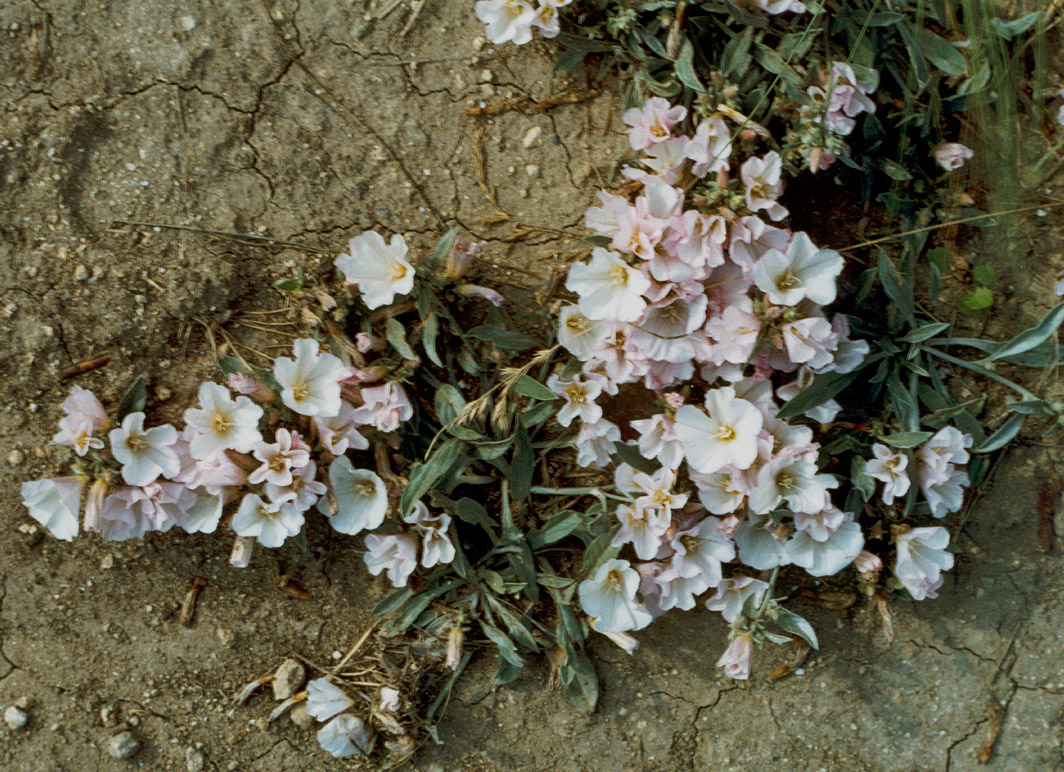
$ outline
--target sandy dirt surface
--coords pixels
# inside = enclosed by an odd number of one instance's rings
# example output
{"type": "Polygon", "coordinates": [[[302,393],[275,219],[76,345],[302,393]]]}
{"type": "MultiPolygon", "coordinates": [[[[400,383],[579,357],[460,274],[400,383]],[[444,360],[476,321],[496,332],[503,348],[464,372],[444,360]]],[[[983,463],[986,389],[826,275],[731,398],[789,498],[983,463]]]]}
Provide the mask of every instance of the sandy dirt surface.
{"type": "MultiPolygon", "coordinates": [[[[536,231],[513,245],[506,241],[517,222],[580,234],[581,215],[625,141],[609,94],[539,113],[510,112],[474,122],[466,108],[522,95],[536,101],[586,87],[551,77],[548,46],[485,46],[470,3],[431,1],[405,36],[406,6],[378,21],[363,2],[125,1],[92,3],[10,0],[0,5],[0,523],[0,710],[21,701],[30,722],[18,731],[0,723],[0,770],[324,770],[360,766],[328,758],[310,732],[286,719],[266,725],[273,700],[264,695],[233,711],[229,698],[240,685],[296,654],[326,664],[367,626],[370,607],[387,589],[363,572],[352,541],[311,529],[309,554],[292,546],[257,557],[243,572],[227,565],[231,537],[169,533],[133,545],[83,538],[69,545],[40,532],[19,506],[18,483],[59,471],[59,454],[47,446],[68,384],[59,374],[76,361],[110,353],[110,364],[73,381],[114,400],[137,373],[151,375],[149,412],[160,420],[176,420],[203,378],[218,378],[205,328],[222,327],[240,339],[247,310],[281,305],[272,283],[302,266],[313,276],[328,277],[331,255],[364,228],[400,233],[425,249],[453,222],[485,240],[498,284],[538,287],[578,244],[554,231],[536,231]],[[197,233],[117,225],[116,220],[178,225],[299,242],[323,252],[267,246],[197,233]],[[194,575],[208,577],[193,627],[178,625],[176,608],[194,575]],[[111,758],[107,743],[128,726],[141,745],[128,761],[111,758]],[[495,210],[477,178],[477,130],[487,185],[510,220],[487,225],[495,210]],[[279,588],[280,576],[296,576],[313,598],[298,600],[279,588]]],[[[634,658],[602,641],[595,648],[604,690],[598,712],[582,717],[546,688],[546,664],[530,668],[514,686],[492,690],[490,656],[476,659],[439,728],[442,745],[426,747],[412,766],[425,772],[468,770],[1064,770],[1064,577],[1059,540],[1047,556],[1037,551],[1035,512],[1040,476],[1058,462],[1049,449],[1030,447],[1007,457],[959,538],[958,564],[936,601],[895,606],[896,642],[888,647],[877,614],[867,609],[850,616],[798,604],[820,629],[823,652],[810,657],[798,674],[771,684],[766,676],[792,653],[777,647],[758,654],[751,683],[728,683],[712,665],[727,641],[723,624],[704,610],[662,620],[646,632],[634,658]],[[976,756],[1001,724],[990,764],[978,768],[976,756]]]]}

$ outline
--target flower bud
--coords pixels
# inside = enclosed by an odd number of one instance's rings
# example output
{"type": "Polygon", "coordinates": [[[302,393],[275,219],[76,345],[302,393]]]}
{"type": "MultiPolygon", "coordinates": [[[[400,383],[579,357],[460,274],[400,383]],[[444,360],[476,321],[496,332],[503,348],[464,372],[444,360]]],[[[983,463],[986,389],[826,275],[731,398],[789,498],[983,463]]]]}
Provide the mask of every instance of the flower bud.
{"type": "Polygon", "coordinates": [[[871,583],[877,580],[883,566],[881,558],[864,549],[854,560],[854,564],[860,575],[863,581],[871,583]]]}
{"type": "Polygon", "coordinates": [[[384,351],[387,347],[387,343],[379,337],[366,332],[360,332],[355,335],[355,345],[357,350],[361,353],[366,353],[374,351],[384,351]]]}
{"type": "Polygon", "coordinates": [[[462,657],[464,637],[464,632],[460,626],[451,627],[448,637],[446,658],[445,662],[446,666],[452,670],[457,670],[462,657]]]}
{"type": "Polygon", "coordinates": [[[84,509],[83,528],[85,532],[94,532],[99,530],[99,514],[109,488],[109,482],[103,479],[97,479],[91,485],[88,492],[84,509]]]}
{"type": "Polygon", "coordinates": [[[248,395],[257,400],[264,402],[273,402],[275,398],[273,391],[260,382],[247,376],[242,373],[230,373],[228,379],[228,384],[231,389],[239,394],[248,395]]]}
{"type": "Polygon", "coordinates": [[[487,287],[471,284],[463,284],[456,287],[455,291],[459,296],[469,298],[479,298],[487,300],[497,307],[501,306],[504,301],[503,296],[495,290],[487,287]]]}
{"type": "Polygon", "coordinates": [[[233,566],[239,568],[246,568],[249,564],[253,553],[255,541],[255,537],[247,537],[237,536],[234,542],[229,562],[233,566]]]}
{"type": "Polygon", "coordinates": [[[461,236],[457,236],[445,262],[444,269],[445,276],[452,280],[457,280],[466,274],[486,245],[486,242],[472,242],[461,236]]]}
{"type": "Polygon", "coordinates": [[[331,311],[337,308],[337,301],[330,295],[323,290],[319,290],[315,293],[318,301],[324,311],[327,312],[331,311]]]}

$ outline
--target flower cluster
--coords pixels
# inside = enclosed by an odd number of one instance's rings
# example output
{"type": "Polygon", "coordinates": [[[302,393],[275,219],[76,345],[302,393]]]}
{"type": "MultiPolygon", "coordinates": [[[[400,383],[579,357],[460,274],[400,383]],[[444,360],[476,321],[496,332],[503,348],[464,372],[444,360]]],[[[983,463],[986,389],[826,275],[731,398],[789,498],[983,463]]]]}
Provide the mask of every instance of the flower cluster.
{"type": "MultiPolygon", "coordinates": [[[[386,442],[413,414],[413,406],[401,382],[381,380],[389,369],[366,361],[366,356],[389,347],[371,332],[359,333],[350,351],[336,355],[322,350],[317,340],[302,337],[293,343],[292,357],[277,357],[271,371],[230,373],[228,387],[208,381],[199,385],[199,405],[185,411],[183,429],[167,424],[146,428],[146,414],[139,410],[111,419],[97,397],[76,385],[65,403],[55,443],[75,450],[74,475],[23,483],[22,500],[32,516],[58,538],[72,540],[82,529],[110,540],[132,539],[177,526],[189,532],[215,532],[230,501],[235,509],[227,523],[237,537],[233,564],[247,566],[253,543],[276,549],[303,529],[307,512],[316,508],[337,532],[352,535],[381,528],[391,507],[389,492],[379,470],[356,469],[349,454],[386,442]],[[318,466],[328,464],[324,476],[318,466]]],[[[403,585],[419,560],[425,568],[452,561],[455,555],[446,514],[433,515],[418,501],[410,514],[387,535],[368,535],[365,562],[374,575],[386,571],[395,586],[403,585]]],[[[350,251],[335,261],[368,308],[376,308],[413,289],[414,268],[406,258],[406,243],[397,235],[388,243],[371,231],[350,240],[350,251]]]]}
{"type": "Polygon", "coordinates": [[[543,38],[554,38],[560,33],[559,10],[570,4],[573,0],[536,0],[535,6],[527,0],[478,0],[474,7],[477,18],[485,25],[486,36],[492,43],[499,44],[511,42],[520,46],[532,41],[532,30],[538,28],[543,38]]]}
{"type": "MultiPolygon", "coordinates": [[[[852,373],[870,352],[867,342],[850,338],[847,317],[827,314],[844,261],[841,255],[777,224],[788,214],[781,202],[783,163],[775,151],[742,156],[743,145],[733,140],[744,129],[719,112],[704,118],[689,135],[678,131],[688,117],[685,108],[656,97],[624,115],[632,148],[642,152],[638,163],[622,170],[637,188],[632,199],[602,191],[585,220],[604,245],[594,248],[589,261],[572,265],[566,285],[578,301],[560,309],[558,339],[576,360],[547,384],[564,402],[556,417],[561,426],[574,426],[578,465],[608,467],[623,436],[651,466],[642,472],[625,463],[614,466],[614,485],[623,502],[616,506],[613,546],[632,553],[605,561],[579,587],[579,600],[597,631],[614,636],[640,629],[666,610],[693,608],[704,593],[716,591],[704,602],[732,624],[733,642],[719,663],[730,677],[747,677],[751,641],[758,643],[758,610],[773,602],[766,582],[740,574],[725,579],[725,564],[736,563],[758,572],[794,564],[814,577],[832,576],[853,563],[863,578],[878,577],[881,558],[864,551],[865,536],[855,514],[838,508],[831,498],[840,478],[828,472],[812,427],[790,424],[779,417],[780,408],[823,373],[852,373]],[[605,417],[601,402],[639,384],[653,393],[658,409],[621,427],[605,417]]],[[[935,518],[960,507],[971,438],[949,427],[930,438],[914,455],[918,483],[935,518]]],[[[932,597],[948,561],[939,553],[945,529],[914,529],[898,535],[895,575],[914,598],[932,597]]],[[[867,96],[876,84],[837,64],[825,92],[827,127],[841,136],[853,130],[853,116],[875,108],[867,96]]],[[[889,505],[909,491],[909,456],[876,442],[865,473],[883,484],[883,501],[889,505]]],[[[804,413],[819,424],[832,423],[841,406],[830,400],[804,413]]]]}
{"type": "Polygon", "coordinates": [[[800,107],[797,134],[803,156],[808,159],[810,170],[814,172],[830,167],[838,156],[848,154],[848,149],[843,138],[851,134],[856,126],[856,117],[863,113],[874,113],[875,105],[870,96],[879,86],[879,76],[876,70],[836,61],[822,71],[820,81],[806,88],[808,102],[800,107]]]}

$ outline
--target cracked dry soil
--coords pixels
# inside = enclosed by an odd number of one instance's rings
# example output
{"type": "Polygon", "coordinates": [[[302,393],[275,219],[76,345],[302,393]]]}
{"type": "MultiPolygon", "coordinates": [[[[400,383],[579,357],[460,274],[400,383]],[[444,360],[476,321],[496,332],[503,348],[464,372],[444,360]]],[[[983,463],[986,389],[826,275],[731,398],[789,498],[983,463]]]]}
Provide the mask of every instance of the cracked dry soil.
{"type": "MultiPolygon", "coordinates": [[[[363,628],[383,588],[322,534],[311,534],[311,552],[260,552],[247,571],[228,567],[229,537],[170,533],[129,545],[83,538],[71,546],[32,531],[18,501],[18,482],[58,471],[56,453],[47,446],[68,382],[59,373],[77,361],[108,352],[111,363],[74,381],[113,400],[137,373],[152,374],[150,409],[162,420],[176,419],[201,379],[216,377],[205,325],[222,325],[240,338],[242,311],[279,305],[271,284],[300,265],[321,278],[347,238],[367,228],[400,233],[424,249],[452,222],[486,240],[495,282],[537,288],[577,245],[558,231],[573,229],[624,141],[609,94],[541,113],[508,112],[476,122],[463,114],[470,105],[523,95],[537,100],[586,85],[552,79],[547,47],[474,46],[480,32],[469,3],[432,1],[404,37],[405,6],[383,20],[366,20],[372,8],[345,0],[278,2],[8,0],[0,6],[0,374],[0,437],[7,462],[0,464],[0,707],[29,697],[30,725],[18,732],[0,726],[0,770],[186,769],[188,748],[200,749],[209,770],[321,770],[359,766],[326,758],[310,733],[285,720],[265,727],[266,698],[229,714],[229,695],[294,652],[323,663],[363,628]],[[473,136],[480,130],[487,187],[515,220],[557,228],[508,244],[512,223],[484,224],[494,210],[477,179],[473,136]],[[103,750],[112,731],[100,710],[135,725],[143,746],[130,762],[113,759],[103,750]],[[307,244],[317,252],[178,231],[115,225],[115,220],[181,225],[307,244]],[[192,628],[177,625],[176,607],[194,575],[209,577],[192,628]],[[313,598],[299,601],[278,589],[277,576],[294,570],[313,598]],[[534,126],[542,135],[527,149],[521,141],[534,126]]],[[[962,554],[938,601],[895,606],[896,643],[888,647],[874,615],[863,610],[847,620],[823,609],[801,606],[822,632],[822,652],[806,661],[804,673],[770,684],[766,675],[790,653],[776,648],[758,654],[752,683],[731,685],[713,668],[727,631],[706,611],[663,620],[641,635],[643,648],[631,659],[606,643],[596,645],[604,696],[594,716],[580,716],[545,688],[546,667],[531,668],[513,687],[492,690],[488,657],[478,660],[460,687],[439,730],[443,745],[426,747],[411,767],[420,770],[972,770],[994,724],[1002,723],[988,770],[1064,770],[1061,543],[1046,556],[1034,550],[1038,473],[1056,461],[1046,450],[1025,449],[1007,459],[958,540],[962,554]]]]}

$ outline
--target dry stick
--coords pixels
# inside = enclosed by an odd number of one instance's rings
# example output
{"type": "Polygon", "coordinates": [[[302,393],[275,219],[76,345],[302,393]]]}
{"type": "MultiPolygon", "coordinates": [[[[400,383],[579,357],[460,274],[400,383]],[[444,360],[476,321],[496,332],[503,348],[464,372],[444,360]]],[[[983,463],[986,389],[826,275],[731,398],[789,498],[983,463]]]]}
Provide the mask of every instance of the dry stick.
{"type": "Polygon", "coordinates": [[[931,231],[951,226],[999,216],[1024,212],[1040,209],[1057,207],[1064,204],[1064,200],[1050,199],[1050,202],[994,212],[970,217],[952,220],[903,232],[881,237],[841,248],[837,251],[844,252],[858,249],[924,232],[931,231]]]}
{"type": "Polygon", "coordinates": [[[322,249],[308,245],[267,237],[186,226],[151,222],[114,219],[106,230],[110,232],[125,232],[120,228],[115,228],[114,225],[122,225],[145,228],[153,228],[201,233],[243,241],[249,241],[261,244],[270,244],[295,248],[322,254],[333,254],[330,250],[322,249]]]}

